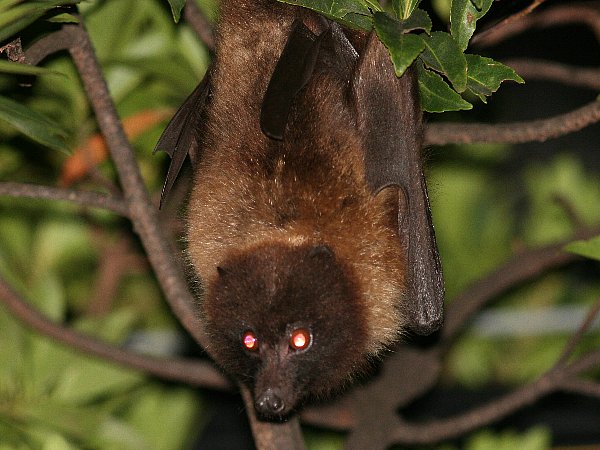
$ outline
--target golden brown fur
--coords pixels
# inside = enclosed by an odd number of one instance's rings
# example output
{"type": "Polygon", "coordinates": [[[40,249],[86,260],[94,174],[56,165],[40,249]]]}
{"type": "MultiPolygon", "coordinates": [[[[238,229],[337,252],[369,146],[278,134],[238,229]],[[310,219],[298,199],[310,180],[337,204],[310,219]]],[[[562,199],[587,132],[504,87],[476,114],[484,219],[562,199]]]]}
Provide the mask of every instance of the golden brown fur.
{"type": "Polygon", "coordinates": [[[340,81],[324,75],[313,81],[303,96],[304,104],[296,108],[303,116],[292,117],[284,142],[271,141],[260,131],[259,120],[261,100],[278,56],[282,50],[295,14],[294,9],[269,2],[267,8],[278,8],[279,14],[265,13],[260,1],[248,7],[245,2],[236,2],[235,11],[230,11],[231,2],[225,2],[216,55],[228,55],[226,60],[217,59],[212,101],[207,122],[211,126],[205,131],[203,156],[190,198],[187,235],[190,261],[204,284],[216,276],[216,268],[232,250],[248,249],[269,242],[295,246],[306,243],[326,244],[347,263],[358,279],[362,298],[367,306],[368,342],[365,351],[373,355],[393,341],[404,324],[404,318],[400,316],[404,277],[404,256],[393,224],[397,191],[391,187],[374,198],[365,181],[360,136],[356,135],[353,120],[344,108],[343,87],[340,81]],[[218,81],[235,79],[235,83],[218,81]]]}

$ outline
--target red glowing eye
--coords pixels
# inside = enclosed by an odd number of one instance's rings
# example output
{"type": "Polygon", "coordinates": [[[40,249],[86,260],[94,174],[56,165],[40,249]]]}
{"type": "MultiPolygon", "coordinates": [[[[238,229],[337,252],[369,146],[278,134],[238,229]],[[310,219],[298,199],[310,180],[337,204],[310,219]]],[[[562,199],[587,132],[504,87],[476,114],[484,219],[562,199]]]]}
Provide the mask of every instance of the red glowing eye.
{"type": "Polygon", "coordinates": [[[309,331],[301,328],[302,329],[297,329],[292,332],[290,339],[290,345],[292,349],[297,350],[302,350],[307,349],[311,342],[311,336],[309,331]]]}
{"type": "Polygon", "coordinates": [[[258,349],[258,340],[255,334],[251,331],[246,331],[242,336],[242,341],[243,345],[247,350],[254,351],[258,349]]]}

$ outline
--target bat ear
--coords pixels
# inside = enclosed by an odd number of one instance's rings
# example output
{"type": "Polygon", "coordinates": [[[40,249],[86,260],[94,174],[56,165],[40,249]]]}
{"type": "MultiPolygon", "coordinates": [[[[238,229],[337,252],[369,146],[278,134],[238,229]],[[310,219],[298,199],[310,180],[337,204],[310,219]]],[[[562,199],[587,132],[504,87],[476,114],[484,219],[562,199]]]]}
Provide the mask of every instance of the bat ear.
{"type": "Polygon", "coordinates": [[[401,78],[397,77],[386,49],[372,32],[361,55],[352,83],[352,94],[359,133],[363,139],[366,181],[374,194],[391,185],[399,186],[398,207],[398,233],[406,252],[408,267],[408,310],[410,317],[409,327],[418,334],[428,334],[438,329],[442,324],[444,289],[442,272],[432,223],[427,190],[423,173],[421,152],[423,129],[417,82],[414,71],[411,67],[401,78]]]}
{"type": "Polygon", "coordinates": [[[309,257],[312,258],[323,257],[327,258],[331,258],[334,256],[332,251],[327,245],[319,244],[320,245],[316,245],[310,249],[309,253],[309,257]]]}

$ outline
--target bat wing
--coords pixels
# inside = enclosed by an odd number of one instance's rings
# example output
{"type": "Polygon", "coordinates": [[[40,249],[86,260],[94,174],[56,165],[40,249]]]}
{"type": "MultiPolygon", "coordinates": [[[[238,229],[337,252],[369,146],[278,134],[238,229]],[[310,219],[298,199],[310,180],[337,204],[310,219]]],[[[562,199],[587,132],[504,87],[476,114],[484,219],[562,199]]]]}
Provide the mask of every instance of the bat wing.
{"type": "Polygon", "coordinates": [[[315,71],[325,69],[338,71],[344,79],[350,79],[358,55],[353,47],[337,24],[325,21],[325,31],[318,35],[312,32],[301,20],[297,19],[293,24],[290,34],[267,87],[261,108],[260,122],[262,131],[268,136],[274,139],[282,140],[290,110],[297,95],[308,82],[315,71]]]}
{"type": "Polygon", "coordinates": [[[152,152],[165,151],[171,156],[171,161],[161,194],[160,207],[171,190],[185,160],[189,154],[193,164],[198,158],[198,149],[197,134],[200,121],[209,96],[210,86],[210,69],[200,83],[180,107],[168,124],[152,152]]]}
{"type": "Polygon", "coordinates": [[[423,173],[421,150],[422,146],[422,113],[419,105],[418,88],[414,72],[410,68],[400,79],[396,76],[387,51],[373,33],[360,57],[353,82],[353,90],[359,131],[364,138],[366,179],[374,194],[389,186],[397,186],[399,190],[399,205],[398,226],[400,238],[404,244],[408,262],[407,297],[411,329],[418,334],[428,334],[438,329],[442,324],[444,289],[442,271],[433,228],[426,185],[423,173]]]}

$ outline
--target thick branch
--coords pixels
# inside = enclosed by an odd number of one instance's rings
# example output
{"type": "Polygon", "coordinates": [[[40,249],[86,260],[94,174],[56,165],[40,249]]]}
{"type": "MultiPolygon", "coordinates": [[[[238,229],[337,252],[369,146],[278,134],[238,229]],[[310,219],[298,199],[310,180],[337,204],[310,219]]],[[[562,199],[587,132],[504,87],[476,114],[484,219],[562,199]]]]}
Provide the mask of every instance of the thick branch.
{"type": "Polygon", "coordinates": [[[26,63],[33,65],[37,65],[48,56],[59,51],[68,49],[72,46],[74,37],[69,28],[68,27],[64,27],[56,32],[53,32],[41,38],[32,44],[25,52],[25,57],[26,63]]]}
{"type": "Polygon", "coordinates": [[[532,383],[514,391],[499,399],[465,413],[451,418],[433,421],[423,424],[414,425],[400,419],[394,432],[390,434],[388,445],[393,443],[414,444],[430,444],[462,435],[481,426],[494,422],[521,408],[532,404],[543,396],[557,388],[559,376],[555,375],[546,375],[532,383]]]}
{"type": "Polygon", "coordinates": [[[189,361],[181,359],[170,359],[156,358],[139,354],[105,343],[86,335],[54,323],[47,319],[20,297],[4,280],[0,279],[0,298],[15,318],[40,333],[66,345],[89,354],[94,355],[130,368],[138,369],[162,378],[215,389],[227,389],[231,387],[227,380],[208,362],[200,361],[189,361]]]}
{"type": "Polygon", "coordinates": [[[600,398],[600,383],[589,380],[578,379],[574,380],[570,380],[562,384],[562,390],[568,392],[575,393],[587,396],[600,398]]]}
{"type": "Polygon", "coordinates": [[[501,398],[467,412],[451,418],[432,421],[428,423],[416,425],[410,424],[400,419],[397,428],[387,444],[399,443],[410,444],[429,444],[456,437],[480,427],[496,421],[520,409],[533,403],[542,397],[552,392],[560,390],[568,390],[597,396],[600,392],[598,384],[586,381],[578,380],[577,376],[591,369],[600,365],[600,349],[587,354],[576,361],[568,365],[564,363],[594,319],[600,311],[600,299],[592,308],[577,332],[566,346],[562,356],[555,365],[536,381],[520,388],[508,394],[501,398]]]}
{"type": "MultiPolygon", "coordinates": [[[[177,263],[159,224],[156,209],[152,204],[142,179],[132,150],[118,117],[99,64],[86,31],[80,26],[68,26],[74,34],[76,44],[70,48],[71,55],[81,77],[87,94],[116,167],[130,212],[130,217],[139,236],[167,299],[171,307],[182,324],[201,345],[209,352],[208,342],[204,328],[194,308],[195,303],[182,276],[183,270],[177,263]]],[[[302,439],[289,431],[299,429],[298,418],[292,418],[285,427],[261,422],[259,426],[253,428],[259,449],[270,448],[296,449],[302,439]]],[[[253,403],[246,401],[246,408],[251,420],[254,412],[253,403]]]]}
{"type": "Polygon", "coordinates": [[[297,418],[281,423],[277,423],[265,422],[258,419],[255,414],[253,398],[250,392],[245,386],[241,385],[240,388],[247,412],[255,442],[255,444],[259,450],[304,450],[305,448],[298,419],[297,418]]]}
{"type": "Polygon", "coordinates": [[[432,123],[427,127],[425,137],[425,145],[465,144],[470,143],[523,143],[536,141],[541,142],[580,130],[594,123],[600,122],[600,101],[593,101],[587,105],[570,112],[545,119],[521,122],[494,124],[473,123],[469,124],[457,123],[432,123]]]}
{"type": "MultiPolygon", "coordinates": [[[[502,266],[487,276],[479,280],[461,294],[453,299],[446,311],[446,317],[439,344],[430,351],[415,354],[415,350],[409,347],[400,346],[395,354],[390,356],[389,360],[398,360],[403,369],[398,368],[395,372],[386,370],[390,361],[385,362],[383,373],[379,377],[392,376],[403,370],[409,382],[410,390],[421,393],[431,388],[436,381],[429,376],[420,376],[416,379],[408,368],[428,367],[422,372],[430,375],[435,372],[435,364],[439,362],[441,350],[449,345],[453,339],[463,328],[467,321],[488,302],[514,286],[536,277],[549,270],[564,266],[580,257],[562,250],[572,239],[543,247],[526,250],[512,258],[502,266]],[[419,355],[422,360],[408,364],[404,360],[412,355],[419,355]]],[[[357,405],[345,399],[333,405],[329,405],[324,408],[310,408],[303,415],[303,419],[309,424],[337,429],[351,429],[357,426],[357,405]]],[[[600,228],[582,229],[576,233],[574,239],[584,239],[600,234],[600,228]]],[[[402,407],[417,396],[408,396],[395,406],[402,407]]],[[[391,381],[376,380],[375,383],[384,384],[391,381]]]]}
{"type": "Polygon", "coordinates": [[[82,25],[68,25],[63,28],[71,33],[73,45],[69,50],[83,82],[85,90],[90,101],[99,125],[117,169],[134,228],[140,237],[146,253],[171,307],[182,324],[199,343],[205,346],[207,342],[203,327],[193,306],[195,302],[188,289],[181,270],[168,244],[169,240],[164,236],[157,217],[156,208],[152,204],[138,168],[134,153],[126,137],[92,46],[87,34],[82,25]]]}
{"type": "Polygon", "coordinates": [[[83,191],[22,183],[4,182],[0,182],[0,196],[62,201],[72,202],[83,206],[107,209],[126,217],[130,214],[123,199],[95,192],[83,191]]]}

